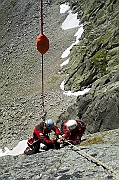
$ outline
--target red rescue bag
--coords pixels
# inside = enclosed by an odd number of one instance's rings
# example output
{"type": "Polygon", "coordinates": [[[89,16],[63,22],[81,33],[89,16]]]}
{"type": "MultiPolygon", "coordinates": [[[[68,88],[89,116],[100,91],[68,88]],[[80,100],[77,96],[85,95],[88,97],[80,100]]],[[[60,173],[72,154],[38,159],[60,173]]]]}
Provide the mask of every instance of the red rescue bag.
{"type": "Polygon", "coordinates": [[[42,54],[44,54],[48,51],[49,47],[49,40],[47,36],[43,34],[39,34],[39,35],[36,40],[36,46],[38,51],[42,54]]]}

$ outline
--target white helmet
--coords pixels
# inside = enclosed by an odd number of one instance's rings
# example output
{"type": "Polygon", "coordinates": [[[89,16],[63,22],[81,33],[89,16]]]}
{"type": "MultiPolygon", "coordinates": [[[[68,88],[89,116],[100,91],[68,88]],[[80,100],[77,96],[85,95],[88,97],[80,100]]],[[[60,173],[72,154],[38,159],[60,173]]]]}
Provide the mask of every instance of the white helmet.
{"type": "Polygon", "coordinates": [[[68,120],[68,122],[66,124],[67,128],[69,128],[71,130],[75,129],[77,125],[77,122],[74,120],[68,120]]]}

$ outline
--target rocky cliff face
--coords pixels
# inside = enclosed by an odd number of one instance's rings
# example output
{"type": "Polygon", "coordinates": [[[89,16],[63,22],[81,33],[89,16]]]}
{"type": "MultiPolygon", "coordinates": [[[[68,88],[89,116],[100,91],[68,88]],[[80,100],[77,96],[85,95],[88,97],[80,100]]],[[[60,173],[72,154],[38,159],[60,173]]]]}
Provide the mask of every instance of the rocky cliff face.
{"type": "Polygon", "coordinates": [[[92,136],[85,137],[88,142],[86,146],[86,139],[81,146],[66,146],[58,150],[51,150],[37,154],[29,156],[19,155],[21,156],[9,156],[1,157],[0,170],[0,179],[2,180],[6,179],[21,180],[64,180],[70,179],[77,180],[119,180],[119,149],[118,151],[119,144],[119,140],[118,138],[119,134],[119,130],[111,130],[113,131],[104,132],[100,134],[95,134],[91,137],[92,136]],[[87,154],[97,161],[95,161],[87,157],[85,154],[87,154]]]}
{"type": "Polygon", "coordinates": [[[66,112],[65,112],[59,117],[59,121],[65,118],[69,119],[76,118],[81,118],[87,123],[89,132],[95,132],[104,130],[113,129],[119,126],[119,11],[118,13],[119,5],[119,1],[117,0],[112,1],[108,0],[104,1],[69,1],[73,11],[78,12],[78,16],[80,20],[80,22],[84,24],[84,32],[82,36],[78,45],[75,45],[71,51],[70,62],[66,67],[62,69],[62,72],[69,74],[66,80],[65,85],[65,90],[69,90],[75,91],[82,90],[88,87],[92,89],[86,94],[77,98],[77,102],[72,106],[68,108],[66,112]]]}
{"type": "MultiPolygon", "coordinates": [[[[65,1],[58,0],[44,1],[45,34],[50,38],[50,48],[48,52],[44,57],[45,75],[45,107],[48,112],[48,117],[53,118],[54,120],[58,119],[59,125],[64,118],[82,118],[87,124],[87,131],[89,132],[105,131],[94,134],[83,136],[81,146],[76,146],[79,150],[69,146],[64,147],[58,150],[52,150],[31,156],[5,156],[0,158],[0,179],[12,179],[16,180],[31,179],[35,180],[42,179],[62,179],[84,180],[88,179],[95,180],[95,179],[104,180],[110,179],[112,180],[119,179],[119,153],[118,149],[119,145],[119,129],[115,129],[118,127],[119,113],[119,86],[118,61],[118,26],[118,1],[100,1],[94,0],[86,1],[70,1],[70,5],[74,11],[79,13],[79,17],[85,28],[84,33],[80,40],[80,44],[74,47],[71,52],[70,61],[66,69],[62,69],[63,74],[58,74],[59,66],[63,61],[60,57],[62,53],[72,42],[75,31],[74,28],[66,32],[61,31],[60,27],[67,14],[59,14],[59,5],[65,1]],[[65,74],[71,72],[66,82],[65,89],[76,91],[88,87],[92,88],[89,93],[78,97],[76,101],[74,97],[68,97],[62,94],[59,88],[60,83],[64,80],[65,74]],[[80,152],[82,150],[106,165],[107,169],[85,157],[80,152]],[[113,129],[115,130],[104,131],[104,129],[113,129]],[[67,109],[66,109],[70,104],[74,104],[67,109]]],[[[13,148],[21,140],[26,139],[30,135],[35,124],[39,122],[39,117],[42,113],[40,92],[41,86],[41,78],[40,74],[41,68],[39,67],[41,55],[36,51],[35,40],[39,32],[39,17],[40,5],[39,0],[1,0],[0,3],[0,48],[1,98],[0,137],[0,148],[4,147],[13,148]]]]}
{"type": "MultiPolygon", "coordinates": [[[[66,1],[44,1],[44,26],[45,34],[49,37],[50,43],[50,48],[44,57],[44,71],[45,77],[44,81],[45,85],[45,107],[48,112],[48,116],[56,120],[60,126],[62,120],[67,119],[81,118],[87,125],[87,131],[91,133],[104,130],[113,129],[119,127],[119,55],[118,50],[119,46],[118,21],[119,17],[118,10],[118,1],[107,1],[69,1],[71,7],[74,12],[78,12],[80,23],[84,25],[84,31],[79,44],[74,46],[70,54],[70,63],[61,70],[62,74],[58,73],[60,64],[62,63],[61,54],[71,44],[75,31],[77,30],[73,29],[66,31],[68,32],[62,31],[60,27],[67,14],[59,14],[59,8],[60,4],[66,1]],[[82,90],[86,88],[91,88],[88,94],[78,97],[76,101],[74,97],[65,97],[59,89],[60,84],[64,79],[64,77],[67,77],[65,84],[65,90],[70,90],[75,91],[82,90]],[[66,76],[67,72],[70,76],[66,76]]],[[[42,112],[41,101],[41,96],[40,92],[41,88],[41,74],[40,59],[41,57],[36,50],[35,40],[40,31],[39,25],[40,21],[39,19],[40,5],[39,1],[20,1],[13,0],[15,1],[2,1],[0,7],[1,12],[0,16],[1,22],[0,50],[1,58],[0,56],[1,86],[1,116],[0,120],[1,134],[1,144],[9,144],[15,141],[18,134],[17,142],[21,139],[26,138],[31,134],[33,128],[42,112]]]]}

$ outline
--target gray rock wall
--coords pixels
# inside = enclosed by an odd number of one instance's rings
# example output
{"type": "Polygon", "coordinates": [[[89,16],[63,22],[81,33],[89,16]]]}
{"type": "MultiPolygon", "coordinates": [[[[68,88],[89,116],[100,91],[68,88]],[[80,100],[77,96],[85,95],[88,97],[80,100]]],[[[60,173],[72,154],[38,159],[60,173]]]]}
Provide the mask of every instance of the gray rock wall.
{"type": "MultiPolygon", "coordinates": [[[[9,156],[1,157],[0,170],[0,180],[8,179],[19,180],[19,179],[24,180],[30,180],[28,179],[35,180],[64,180],[68,179],[79,180],[79,179],[84,180],[89,180],[87,179],[96,180],[94,179],[101,180],[118,180],[119,174],[119,149],[118,151],[119,144],[119,140],[118,138],[119,134],[119,130],[114,130],[112,131],[104,132],[101,134],[93,134],[93,137],[102,136],[103,143],[96,144],[92,144],[85,146],[77,146],[77,148],[67,146],[58,150],[50,150],[46,152],[41,152],[41,153],[29,156],[19,155],[21,156],[9,156]],[[100,162],[99,164],[89,158],[85,157],[85,153],[100,162]]],[[[83,138],[92,138],[86,136],[83,138]]]]}
{"type": "Polygon", "coordinates": [[[68,65],[61,71],[70,75],[66,78],[65,86],[65,90],[77,91],[82,90],[86,88],[91,88],[88,94],[86,94],[77,98],[77,102],[72,106],[67,109],[67,112],[64,112],[59,118],[58,122],[66,118],[70,119],[75,118],[80,118],[87,123],[88,132],[95,132],[104,130],[113,129],[119,126],[119,22],[119,14],[118,10],[119,6],[119,0],[113,1],[105,0],[107,1],[70,1],[70,4],[74,12],[78,12],[78,16],[80,20],[80,22],[84,24],[84,32],[80,40],[79,44],[73,47],[71,51],[70,61],[68,65]]]}

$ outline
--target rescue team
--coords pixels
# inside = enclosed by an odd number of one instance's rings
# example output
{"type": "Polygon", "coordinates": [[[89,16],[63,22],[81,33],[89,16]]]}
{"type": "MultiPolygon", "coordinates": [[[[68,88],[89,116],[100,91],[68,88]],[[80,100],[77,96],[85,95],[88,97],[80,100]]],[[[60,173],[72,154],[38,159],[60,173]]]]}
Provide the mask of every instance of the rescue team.
{"type": "Polygon", "coordinates": [[[69,142],[73,144],[73,145],[80,144],[82,135],[85,131],[86,127],[86,124],[80,120],[66,120],[61,124],[61,128],[59,131],[59,129],[54,123],[52,119],[48,119],[43,122],[43,121],[34,127],[33,133],[33,137],[28,139],[27,143],[28,145],[28,146],[24,152],[24,154],[29,155],[39,153],[39,150],[43,150],[45,151],[51,149],[59,149],[61,144],[66,144],[69,142]],[[50,135],[51,131],[54,131],[56,135],[56,140],[50,139],[50,135]]]}

